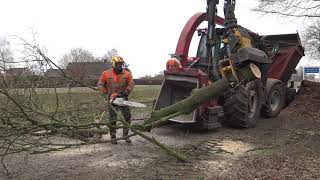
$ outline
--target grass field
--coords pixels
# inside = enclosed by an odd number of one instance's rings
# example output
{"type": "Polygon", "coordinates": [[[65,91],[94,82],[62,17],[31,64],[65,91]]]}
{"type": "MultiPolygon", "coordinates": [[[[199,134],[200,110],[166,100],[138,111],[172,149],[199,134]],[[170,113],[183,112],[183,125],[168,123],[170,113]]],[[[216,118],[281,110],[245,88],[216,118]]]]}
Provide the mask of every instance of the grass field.
{"type": "MultiPolygon", "coordinates": [[[[41,88],[35,90],[36,93],[31,93],[25,90],[12,90],[12,96],[28,110],[24,110],[29,113],[31,117],[41,121],[50,121],[50,119],[38,115],[29,110],[33,108],[48,115],[53,115],[57,118],[67,122],[78,124],[94,122],[95,119],[100,118],[102,113],[106,111],[107,113],[104,115],[108,115],[107,108],[107,105],[100,92],[88,88],[79,87],[75,88],[55,88],[57,89],[49,88],[41,88]]],[[[133,91],[129,96],[129,100],[146,104],[147,108],[130,108],[134,119],[140,119],[148,116],[151,112],[154,99],[157,97],[160,87],[161,86],[155,85],[146,86],[144,85],[136,85],[133,91]]],[[[2,95],[0,98],[2,102],[7,102],[0,105],[4,109],[10,109],[11,111],[20,113],[20,110],[9,100],[2,95]]],[[[105,119],[109,116],[106,116],[102,119],[105,119]]]]}
{"type": "MultiPolygon", "coordinates": [[[[73,88],[70,90],[67,88],[59,88],[56,90],[57,94],[55,94],[53,89],[41,89],[42,93],[39,95],[42,107],[47,112],[55,112],[57,105],[57,98],[59,103],[58,111],[66,115],[67,116],[71,114],[76,115],[78,120],[83,121],[81,120],[87,121],[94,118],[94,119],[100,116],[102,112],[106,110],[106,104],[102,97],[100,92],[87,88],[83,88],[73,88]],[[43,93],[44,90],[47,93],[43,93]]],[[[151,112],[154,99],[157,97],[160,87],[156,85],[147,86],[143,85],[137,85],[129,96],[129,100],[143,103],[148,106],[145,108],[131,108],[133,116],[133,118],[140,118],[145,117],[151,112]]]]}

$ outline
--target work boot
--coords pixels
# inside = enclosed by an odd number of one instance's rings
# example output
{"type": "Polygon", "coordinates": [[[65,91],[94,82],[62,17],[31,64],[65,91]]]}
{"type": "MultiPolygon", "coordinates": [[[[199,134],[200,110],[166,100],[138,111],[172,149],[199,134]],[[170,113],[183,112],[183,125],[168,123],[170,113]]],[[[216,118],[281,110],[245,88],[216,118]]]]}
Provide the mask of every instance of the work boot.
{"type": "Polygon", "coordinates": [[[117,144],[116,135],[117,134],[113,133],[111,135],[110,133],[111,139],[111,144],[117,144]]]}
{"type": "MultiPolygon", "coordinates": [[[[128,136],[128,135],[129,131],[129,129],[127,128],[123,128],[123,137],[128,136]]],[[[125,137],[125,142],[128,143],[132,143],[132,142],[129,137],[127,137],[126,139],[125,137]]]]}

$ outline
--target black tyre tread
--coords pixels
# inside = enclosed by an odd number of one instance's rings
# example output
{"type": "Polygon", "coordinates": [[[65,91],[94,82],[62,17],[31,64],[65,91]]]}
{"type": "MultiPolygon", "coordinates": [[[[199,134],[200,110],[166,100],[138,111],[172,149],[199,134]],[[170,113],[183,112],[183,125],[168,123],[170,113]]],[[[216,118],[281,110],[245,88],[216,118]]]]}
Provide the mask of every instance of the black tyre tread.
{"type": "Polygon", "coordinates": [[[271,88],[266,100],[266,103],[262,105],[261,112],[261,116],[265,118],[270,118],[277,117],[279,114],[281,110],[284,106],[285,100],[283,86],[283,85],[279,83],[272,86],[274,87],[271,88]],[[281,101],[279,106],[280,106],[276,111],[272,111],[272,108],[271,110],[269,102],[270,94],[275,90],[279,91],[281,96],[281,101]]]}
{"type": "Polygon", "coordinates": [[[247,106],[248,93],[244,86],[240,86],[235,90],[234,94],[232,94],[225,98],[224,111],[225,119],[224,124],[229,125],[227,126],[239,127],[244,128],[249,126],[248,121],[247,123],[246,118],[248,111],[248,104],[247,106]]]}
{"type": "MultiPolygon", "coordinates": [[[[260,110],[262,103],[262,93],[263,95],[262,89],[259,85],[260,81],[256,81],[251,84],[258,92],[258,98],[260,98],[256,114],[256,115],[253,119],[248,118],[249,112],[248,100],[249,98],[249,91],[247,86],[247,88],[243,85],[239,86],[230,93],[225,96],[224,106],[223,104],[224,114],[225,118],[222,124],[228,126],[239,128],[247,128],[254,127],[256,123],[256,120],[260,118],[260,110]]],[[[253,87],[248,87],[251,88],[253,87]]]]}

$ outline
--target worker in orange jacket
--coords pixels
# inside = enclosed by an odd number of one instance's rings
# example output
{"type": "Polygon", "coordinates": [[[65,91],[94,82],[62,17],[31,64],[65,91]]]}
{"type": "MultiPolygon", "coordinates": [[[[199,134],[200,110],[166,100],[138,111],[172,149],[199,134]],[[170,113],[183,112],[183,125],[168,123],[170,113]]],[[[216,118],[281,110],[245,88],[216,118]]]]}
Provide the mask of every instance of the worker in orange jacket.
{"type": "MultiPolygon", "coordinates": [[[[133,89],[134,85],[131,72],[124,68],[124,59],[120,56],[114,56],[111,61],[112,65],[112,69],[107,70],[103,72],[100,78],[98,83],[98,87],[105,97],[107,101],[114,100],[117,96],[128,100],[128,96],[133,89]]],[[[121,106],[111,105],[115,108],[112,109],[109,104],[108,108],[109,110],[109,118],[111,126],[109,126],[111,139],[111,144],[117,144],[116,137],[116,127],[115,129],[116,124],[117,114],[115,110],[121,110],[124,120],[130,124],[131,120],[131,114],[129,106],[121,106]]],[[[128,136],[129,130],[128,128],[123,128],[123,137],[128,136]]],[[[129,138],[125,138],[126,143],[131,143],[131,140],[129,138]]]]}
{"type": "Polygon", "coordinates": [[[169,70],[173,68],[181,68],[182,66],[180,62],[177,58],[171,58],[167,61],[166,65],[166,69],[169,70]]]}

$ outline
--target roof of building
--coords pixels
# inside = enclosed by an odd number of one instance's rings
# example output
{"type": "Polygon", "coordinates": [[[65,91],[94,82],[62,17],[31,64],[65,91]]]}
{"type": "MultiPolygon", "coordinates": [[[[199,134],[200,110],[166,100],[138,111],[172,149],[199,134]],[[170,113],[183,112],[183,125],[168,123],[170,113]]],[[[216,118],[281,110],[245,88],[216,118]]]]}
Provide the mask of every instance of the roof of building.
{"type": "Polygon", "coordinates": [[[78,75],[90,77],[95,78],[100,76],[102,72],[106,70],[111,68],[111,63],[99,62],[71,62],[73,63],[68,63],[67,68],[66,68],[68,72],[75,74],[73,75],[78,75]]]}
{"type": "Polygon", "coordinates": [[[21,68],[11,68],[6,71],[7,74],[14,76],[25,76],[32,75],[32,73],[29,68],[25,67],[21,68]]]}
{"type": "Polygon", "coordinates": [[[46,76],[51,77],[62,77],[64,72],[66,75],[68,74],[66,69],[60,69],[62,70],[58,69],[56,69],[50,68],[52,69],[48,69],[45,74],[46,76]]]}

